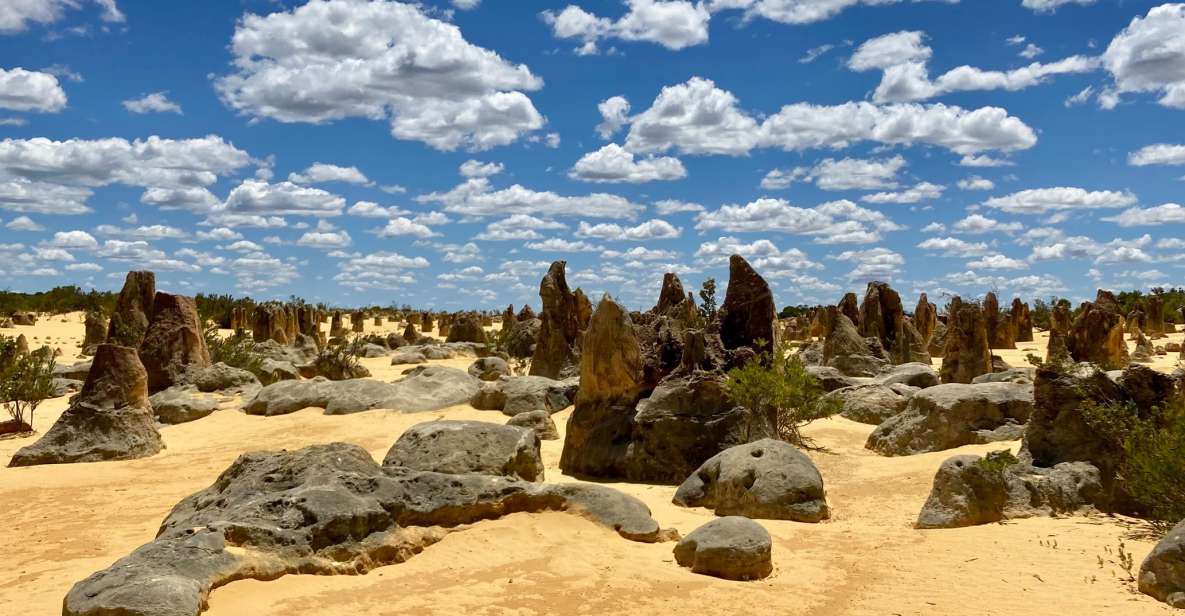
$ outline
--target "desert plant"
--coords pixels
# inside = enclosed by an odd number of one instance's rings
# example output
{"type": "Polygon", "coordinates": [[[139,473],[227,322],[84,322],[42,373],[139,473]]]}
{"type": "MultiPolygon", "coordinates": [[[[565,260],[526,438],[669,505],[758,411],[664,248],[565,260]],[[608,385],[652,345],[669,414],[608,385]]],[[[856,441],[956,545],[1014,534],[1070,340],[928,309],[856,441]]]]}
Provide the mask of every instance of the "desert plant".
{"type": "Polygon", "coordinates": [[[262,370],[263,357],[254,351],[254,344],[251,336],[238,332],[226,337],[219,336],[217,324],[204,330],[203,335],[213,363],[220,362],[232,367],[239,368],[257,374],[262,370]]]}
{"type": "Polygon", "coordinates": [[[0,366],[0,399],[17,427],[26,427],[31,431],[35,411],[42,401],[54,395],[53,372],[55,365],[54,353],[49,347],[43,347],[27,353],[12,353],[4,352],[5,358],[0,366]]]}
{"type": "Polygon", "coordinates": [[[985,457],[981,458],[975,462],[976,466],[985,471],[992,472],[1002,472],[1009,467],[1019,463],[1019,459],[1009,450],[1002,450],[988,453],[985,457]]]}
{"type": "Polygon", "coordinates": [[[715,319],[717,312],[716,287],[716,282],[714,278],[709,278],[702,283],[702,287],[699,293],[701,300],[701,304],[698,308],[701,316],[705,322],[710,322],[715,319]]]}
{"type": "MultiPolygon", "coordinates": [[[[802,449],[821,450],[812,439],[802,434],[801,428],[813,421],[834,415],[841,410],[838,400],[825,397],[826,392],[814,376],[809,373],[801,358],[784,343],[771,352],[765,350],[753,360],[729,371],[725,388],[733,402],[767,416],[780,438],[802,449]]],[[[759,342],[759,348],[766,345],[759,342]]]]}
{"type": "Polygon", "coordinates": [[[319,352],[313,363],[317,374],[332,380],[345,380],[362,377],[369,376],[369,372],[358,360],[364,341],[359,337],[355,337],[347,343],[336,345],[328,345],[319,352]]]}
{"type": "Polygon", "coordinates": [[[1125,461],[1120,471],[1127,491],[1135,500],[1146,508],[1152,520],[1165,530],[1185,518],[1185,400],[1175,399],[1167,404],[1162,418],[1158,421],[1137,422],[1128,432],[1124,442],[1125,461]]]}

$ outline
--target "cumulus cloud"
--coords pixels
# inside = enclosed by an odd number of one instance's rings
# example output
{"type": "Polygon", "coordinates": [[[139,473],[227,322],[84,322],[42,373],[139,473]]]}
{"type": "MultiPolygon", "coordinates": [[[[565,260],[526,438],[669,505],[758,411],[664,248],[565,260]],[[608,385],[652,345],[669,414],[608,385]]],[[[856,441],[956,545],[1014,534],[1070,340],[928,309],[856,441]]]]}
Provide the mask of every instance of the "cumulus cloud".
{"type": "Polygon", "coordinates": [[[290,173],[289,181],[298,184],[308,184],[338,182],[368,186],[374,183],[355,166],[346,167],[316,162],[301,173],[290,173]]]}
{"type": "Polygon", "coordinates": [[[411,236],[421,238],[429,238],[438,235],[432,231],[430,227],[405,217],[397,217],[390,220],[385,227],[376,230],[376,234],[381,237],[411,236]]]}
{"type": "Polygon", "coordinates": [[[926,200],[939,199],[945,190],[944,186],[926,182],[921,182],[902,191],[888,192],[880,192],[860,197],[863,202],[882,204],[886,203],[903,204],[911,204],[926,200]]]}
{"type": "Polygon", "coordinates": [[[444,193],[431,193],[417,197],[417,201],[424,203],[440,203],[446,212],[475,217],[500,216],[519,214],[548,217],[580,216],[606,218],[633,218],[645,208],[620,196],[604,193],[595,193],[583,196],[564,196],[548,191],[536,191],[517,184],[495,191],[487,178],[472,178],[444,193]]]}
{"type": "Polygon", "coordinates": [[[568,174],[571,178],[590,182],[609,183],[618,183],[622,182],[637,183],[677,180],[687,176],[687,172],[682,163],[677,158],[649,156],[635,159],[635,155],[616,144],[607,144],[599,150],[585,154],[572,168],[568,174]]]}
{"type": "Polygon", "coordinates": [[[789,104],[761,121],[741,110],[735,95],[716,87],[711,80],[695,77],[685,83],[664,87],[650,108],[632,117],[624,147],[633,153],[653,153],[674,150],[687,154],[745,155],[756,148],[780,148],[788,152],[816,148],[839,148],[866,141],[889,145],[933,144],[963,155],[971,155],[993,150],[1006,152],[1031,148],[1037,141],[1035,131],[997,106],[972,110],[941,104],[902,104],[882,105],[866,102],[848,102],[837,105],[789,104]]]}
{"type": "Polygon", "coordinates": [[[1088,5],[1092,4],[1097,0],[1023,0],[1021,5],[1037,12],[1048,13],[1052,13],[1059,7],[1072,4],[1083,5],[1088,5]]]}
{"type": "Polygon", "coordinates": [[[474,239],[490,241],[521,240],[536,240],[542,237],[537,231],[567,229],[566,225],[555,221],[547,220],[524,214],[517,214],[489,224],[484,231],[477,235],[474,239]]]}
{"type": "Polygon", "coordinates": [[[906,264],[903,256],[887,248],[878,247],[870,249],[855,251],[845,251],[832,257],[834,260],[845,261],[856,265],[847,277],[852,282],[857,282],[877,280],[890,280],[906,264]]]}
{"type": "Polygon", "coordinates": [[[245,180],[231,191],[221,212],[236,214],[262,216],[274,216],[295,215],[324,217],[340,215],[346,201],[341,197],[320,189],[302,186],[289,182],[272,183],[256,180],[245,180]]]}
{"type": "Polygon", "coordinates": [[[604,139],[609,139],[628,123],[629,119],[630,103],[623,96],[613,96],[599,103],[598,110],[603,120],[596,128],[597,132],[604,139]]]}
{"type": "Polygon", "coordinates": [[[153,93],[147,94],[138,99],[131,99],[122,101],[122,104],[129,112],[137,114],[160,113],[169,113],[184,114],[180,105],[168,99],[166,92],[161,91],[153,93]]]}
{"type": "Polygon", "coordinates": [[[224,104],[244,115],[286,122],[322,123],[347,118],[388,119],[393,137],[423,142],[439,150],[483,150],[509,143],[544,126],[545,120],[524,92],[541,89],[543,82],[524,65],[511,63],[494,52],[467,42],[457,26],[432,18],[418,5],[389,1],[327,0],[264,16],[249,14],[239,20],[231,44],[234,72],[215,81],[224,104]]]}
{"type": "Polygon", "coordinates": [[[952,230],[957,233],[972,234],[981,234],[997,232],[1012,233],[1020,231],[1025,227],[1021,224],[1016,222],[1010,223],[1003,223],[997,220],[978,214],[971,214],[953,225],[952,230]]]}
{"type": "Polygon", "coordinates": [[[592,238],[610,241],[647,241],[678,238],[683,230],[661,219],[654,219],[632,227],[625,227],[615,224],[607,223],[592,225],[586,222],[581,222],[574,235],[579,238],[592,238]]]}
{"type": "Polygon", "coordinates": [[[1010,269],[1027,269],[1029,265],[1025,261],[1016,259],[1000,254],[987,255],[979,259],[968,262],[967,267],[991,270],[1010,269]]]}
{"type": "Polygon", "coordinates": [[[925,251],[952,257],[967,257],[988,255],[990,248],[986,243],[980,242],[971,243],[955,237],[947,237],[943,238],[928,238],[916,246],[925,251]]]}
{"type": "Polygon", "coordinates": [[[1147,226],[1158,226],[1164,224],[1176,224],[1185,223],[1185,207],[1175,203],[1166,203],[1158,206],[1146,208],[1129,208],[1114,216],[1101,218],[1104,221],[1113,222],[1122,227],[1147,226]]]}
{"type": "MultiPolygon", "coordinates": [[[[0,109],[27,112],[54,113],[63,110],[67,104],[67,97],[56,76],[43,72],[29,71],[22,68],[15,68],[7,70],[0,68],[0,109]]],[[[0,32],[4,21],[3,14],[5,9],[0,8],[0,32]]]]}
{"type": "Polygon", "coordinates": [[[957,186],[963,190],[991,190],[995,188],[995,184],[990,180],[977,175],[973,175],[957,181],[957,186]]]}
{"type": "Polygon", "coordinates": [[[1128,161],[1130,165],[1137,166],[1162,165],[1185,165],[1185,145],[1173,144],[1152,144],[1129,154],[1128,161]]]}
{"type": "Polygon", "coordinates": [[[389,218],[410,213],[405,210],[395,207],[383,207],[376,203],[368,201],[359,201],[346,210],[346,213],[352,216],[374,218],[389,218]]]}
{"type": "Polygon", "coordinates": [[[788,187],[792,183],[798,181],[812,181],[819,189],[831,191],[852,190],[869,190],[893,188],[898,185],[896,179],[898,173],[906,164],[904,157],[899,155],[886,159],[865,159],[845,158],[837,160],[828,157],[810,168],[800,167],[785,171],[774,169],[763,178],[761,186],[766,189],[779,189],[788,187]]]}
{"type": "Polygon", "coordinates": [[[51,240],[47,241],[47,245],[55,247],[72,249],[87,250],[95,250],[99,248],[98,241],[89,232],[78,230],[63,232],[55,232],[51,240]]]}
{"type": "Polygon", "coordinates": [[[697,213],[706,210],[701,204],[675,200],[661,200],[654,203],[655,210],[661,215],[668,215],[685,212],[693,212],[697,213]]]}
{"type": "Polygon", "coordinates": [[[1019,90],[1038,85],[1054,75],[1081,73],[1096,70],[1099,66],[1098,58],[1076,55],[1051,63],[1035,62],[1023,67],[1007,71],[989,70],[963,65],[950,70],[933,80],[929,77],[927,65],[933,51],[924,43],[925,34],[917,31],[901,31],[870,39],[857,48],[849,60],[848,67],[855,71],[883,70],[882,80],[872,96],[876,102],[907,102],[923,100],[954,92],[980,90],[1019,90]]]}
{"type": "Polygon", "coordinates": [[[1015,214],[1034,214],[1038,215],[1064,211],[1119,208],[1134,205],[1137,197],[1129,192],[1111,191],[1089,191],[1076,187],[1052,187],[1050,188],[1024,190],[1001,197],[997,197],[986,200],[983,205],[987,207],[1015,214]]]}
{"type": "Polygon", "coordinates": [[[669,49],[676,50],[704,43],[708,40],[708,26],[711,16],[702,2],[696,3],[686,0],[626,0],[628,12],[616,20],[597,16],[571,4],[560,11],[548,10],[541,13],[542,18],[551,28],[556,38],[578,40],[582,45],[575,50],[583,56],[599,53],[598,42],[606,38],[657,43],[669,49]]]}
{"type": "MultiPolygon", "coordinates": [[[[0,34],[14,34],[26,30],[30,24],[50,24],[61,20],[68,9],[79,9],[83,4],[77,0],[9,0],[0,5],[0,34]]],[[[121,23],[125,21],[125,16],[118,8],[116,0],[92,0],[100,12],[100,17],[104,22],[121,23]]]]}
{"type": "Polygon", "coordinates": [[[27,216],[18,216],[4,225],[7,229],[15,231],[33,232],[45,229],[27,216]]]}
{"type": "Polygon", "coordinates": [[[353,242],[350,236],[345,230],[336,232],[330,231],[322,232],[318,231],[305,233],[295,242],[299,246],[323,249],[337,249],[349,246],[353,242]]]}
{"type": "Polygon", "coordinates": [[[1132,92],[1160,94],[1158,102],[1166,107],[1185,108],[1185,35],[1185,3],[1167,3],[1150,9],[1145,17],[1134,17],[1129,25],[1113,38],[1102,57],[1104,65],[1114,79],[1114,101],[1102,103],[1104,107],[1114,107],[1119,94],[1132,92]]]}
{"type": "Polygon", "coordinates": [[[573,241],[560,238],[552,238],[541,241],[525,243],[526,247],[532,250],[548,252],[597,252],[602,250],[601,246],[582,241],[573,241]]]}
{"type": "Polygon", "coordinates": [[[504,172],[504,167],[501,163],[491,162],[484,163],[476,160],[470,159],[463,163],[459,168],[459,172],[463,177],[470,178],[479,178],[490,177],[504,172]]]}
{"type": "Polygon", "coordinates": [[[731,232],[777,232],[815,237],[815,243],[871,243],[879,240],[882,233],[904,229],[880,212],[863,208],[847,200],[830,202],[811,208],[796,207],[781,199],[762,198],[744,205],[726,205],[716,210],[701,213],[696,218],[696,228],[701,231],[720,230],[731,232]]]}

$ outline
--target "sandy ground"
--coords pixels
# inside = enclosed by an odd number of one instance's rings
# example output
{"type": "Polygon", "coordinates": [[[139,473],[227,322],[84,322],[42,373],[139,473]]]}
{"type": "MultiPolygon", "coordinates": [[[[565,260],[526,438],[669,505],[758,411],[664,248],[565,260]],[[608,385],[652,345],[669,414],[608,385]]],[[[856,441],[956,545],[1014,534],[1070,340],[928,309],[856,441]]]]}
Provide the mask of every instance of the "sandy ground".
{"type": "MultiPolygon", "coordinates": [[[[290,576],[271,582],[237,581],[212,593],[210,616],[455,614],[716,614],[761,613],[829,615],[1004,615],[1171,614],[1172,609],[1135,591],[1114,556],[1122,541],[1138,565],[1152,546],[1132,520],[1099,516],[1023,520],[964,529],[920,531],[911,528],[941,461],[957,453],[981,453],[1019,443],[978,446],[902,458],[883,458],[862,448],[872,427],[837,418],[815,423],[806,431],[832,452],[812,455],[825,479],[834,519],[817,525],[761,520],[774,537],[775,574],[763,581],[739,583],[695,575],[673,563],[671,543],[651,545],[630,542],[583,519],[561,513],[518,514],[456,532],[409,561],[355,577],[290,576]]],[[[0,576],[0,614],[56,615],[70,586],[152,539],[160,522],[179,499],[206,486],[242,452],[341,441],[356,443],[380,459],[402,431],[415,423],[445,418],[504,422],[502,414],[463,407],[407,416],[382,410],[330,418],[313,409],[271,418],[251,417],[229,409],[192,423],[161,428],[168,449],[151,459],[0,470],[0,508],[8,522],[0,527],[0,545],[7,546],[5,574],[0,576]]],[[[610,484],[647,502],[660,524],[687,533],[713,518],[709,511],[672,506],[673,486],[610,484]]],[[[60,346],[69,362],[82,335],[81,316],[69,315],[65,324],[56,317],[22,330],[32,343],[60,346]]],[[[543,442],[548,481],[573,481],[557,469],[562,440],[543,442]]],[[[65,397],[45,402],[34,425],[43,433],[67,405],[65,397]]],[[[0,465],[6,465],[13,452],[35,438],[0,440],[0,465]]],[[[378,378],[392,378],[400,371],[381,359],[364,360],[378,378]]],[[[1044,340],[1001,354],[1014,365],[1022,365],[1026,347],[1040,354],[1044,340]]],[[[554,416],[562,434],[571,409],[554,416]]],[[[1171,370],[1175,356],[1156,365],[1171,370]]],[[[456,360],[446,363],[463,368],[467,360],[456,360]]]]}

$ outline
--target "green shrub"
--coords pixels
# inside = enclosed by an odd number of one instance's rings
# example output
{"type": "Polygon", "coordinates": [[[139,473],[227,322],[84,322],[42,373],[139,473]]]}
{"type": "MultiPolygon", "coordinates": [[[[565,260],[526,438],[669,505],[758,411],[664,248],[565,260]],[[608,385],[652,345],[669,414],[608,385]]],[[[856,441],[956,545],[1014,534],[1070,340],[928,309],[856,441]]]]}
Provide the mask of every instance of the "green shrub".
{"type": "Polygon", "coordinates": [[[710,322],[716,318],[718,306],[716,296],[716,282],[714,278],[709,278],[702,283],[702,287],[699,293],[701,299],[701,303],[698,309],[702,318],[706,322],[710,322]]]}
{"type": "Polygon", "coordinates": [[[984,457],[975,462],[976,466],[988,472],[1003,472],[1006,468],[1019,463],[1019,459],[1008,450],[990,452],[984,457]]]}
{"type": "Polygon", "coordinates": [[[1185,402],[1178,399],[1168,404],[1160,421],[1139,423],[1132,427],[1124,442],[1125,462],[1120,473],[1129,494],[1139,503],[1145,507],[1153,520],[1167,527],[1175,524],[1185,518],[1185,402]]]}
{"type": "Polygon", "coordinates": [[[255,353],[253,340],[249,335],[237,333],[224,338],[219,335],[217,326],[208,328],[204,332],[204,338],[213,363],[221,362],[229,366],[242,369],[257,374],[261,371],[263,359],[259,354],[255,353]]]}
{"type": "Polygon", "coordinates": [[[774,427],[779,438],[803,449],[819,450],[814,441],[801,433],[801,428],[812,421],[833,415],[841,410],[839,401],[825,397],[826,393],[821,385],[807,370],[800,358],[786,345],[780,345],[773,353],[763,352],[756,359],[730,371],[725,389],[733,402],[766,416],[774,427]]]}
{"type": "Polygon", "coordinates": [[[323,376],[330,380],[345,380],[362,377],[369,376],[369,371],[359,363],[358,357],[365,342],[359,337],[355,337],[347,344],[328,345],[320,351],[314,361],[314,365],[318,375],[323,376]]]}
{"type": "Polygon", "coordinates": [[[14,351],[15,343],[10,346],[7,338],[0,347],[0,399],[11,418],[19,425],[24,425],[32,429],[34,414],[36,409],[42,401],[54,395],[53,372],[55,365],[54,353],[49,347],[43,347],[28,353],[19,353],[14,351]]]}

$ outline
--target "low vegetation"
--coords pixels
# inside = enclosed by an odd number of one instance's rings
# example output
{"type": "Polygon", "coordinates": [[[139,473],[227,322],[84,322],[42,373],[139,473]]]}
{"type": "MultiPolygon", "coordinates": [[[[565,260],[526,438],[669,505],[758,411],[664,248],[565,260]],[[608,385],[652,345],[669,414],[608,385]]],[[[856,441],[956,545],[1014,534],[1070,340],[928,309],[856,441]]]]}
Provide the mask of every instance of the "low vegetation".
{"type": "Polygon", "coordinates": [[[253,373],[258,374],[262,368],[263,358],[254,351],[254,343],[250,334],[242,333],[236,333],[226,337],[220,337],[217,326],[211,326],[204,331],[204,338],[211,357],[211,362],[220,362],[232,367],[243,369],[253,373]]]}
{"type": "Polygon", "coordinates": [[[95,291],[84,291],[79,287],[71,285],[57,287],[47,291],[32,293],[24,293],[9,291],[0,291],[0,313],[5,315],[20,311],[59,314],[76,311],[98,311],[109,312],[115,303],[116,293],[95,291]]]}
{"type": "Polygon", "coordinates": [[[11,418],[8,431],[22,432],[32,430],[34,413],[42,401],[53,396],[53,371],[56,363],[53,352],[49,347],[43,347],[24,354],[18,350],[15,340],[5,337],[0,337],[0,400],[11,418]]]}
{"type": "Polygon", "coordinates": [[[814,441],[801,432],[801,428],[813,421],[834,415],[841,410],[839,402],[825,397],[824,388],[807,370],[801,359],[786,345],[781,345],[772,352],[762,352],[756,360],[729,371],[726,389],[731,399],[737,404],[764,414],[771,422],[780,438],[802,449],[820,450],[814,441]]]}
{"type": "Polygon", "coordinates": [[[331,380],[345,380],[368,375],[368,371],[360,364],[358,357],[361,352],[361,347],[365,344],[362,338],[354,337],[349,343],[334,345],[328,345],[320,351],[314,361],[316,373],[331,380]]]}

